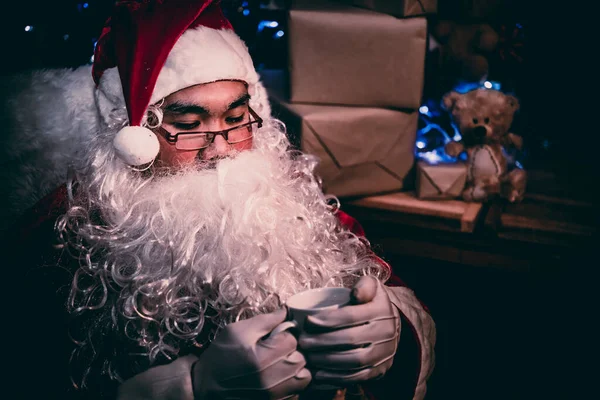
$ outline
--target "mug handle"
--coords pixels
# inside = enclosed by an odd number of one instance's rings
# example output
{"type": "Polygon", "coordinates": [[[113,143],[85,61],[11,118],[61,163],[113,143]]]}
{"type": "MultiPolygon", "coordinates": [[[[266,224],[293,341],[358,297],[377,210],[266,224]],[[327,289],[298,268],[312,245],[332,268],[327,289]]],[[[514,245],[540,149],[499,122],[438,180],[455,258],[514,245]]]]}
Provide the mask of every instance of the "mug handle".
{"type": "Polygon", "coordinates": [[[293,320],[289,321],[285,321],[276,326],[268,335],[267,338],[270,338],[280,333],[289,329],[298,327],[298,322],[294,321],[296,320],[293,320]]]}

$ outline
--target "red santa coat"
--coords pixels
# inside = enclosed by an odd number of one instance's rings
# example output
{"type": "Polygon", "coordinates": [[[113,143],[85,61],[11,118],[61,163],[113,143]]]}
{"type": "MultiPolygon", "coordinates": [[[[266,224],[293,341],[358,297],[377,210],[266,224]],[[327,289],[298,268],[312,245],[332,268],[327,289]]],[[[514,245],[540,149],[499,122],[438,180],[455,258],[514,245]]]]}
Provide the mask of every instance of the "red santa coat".
{"type": "MultiPolygon", "coordinates": [[[[14,308],[15,315],[8,320],[16,320],[19,345],[11,348],[15,353],[12,358],[16,365],[13,369],[14,381],[22,390],[23,398],[109,398],[114,396],[114,388],[107,388],[105,392],[86,393],[75,390],[69,378],[68,361],[73,345],[67,334],[68,316],[66,312],[66,301],[73,272],[59,266],[68,265],[65,257],[70,257],[52,247],[55,241],[54,228],[55,219],[66,211],[68,203],[66,186],[63,185],[42,199],[22,217],[4,240],[10,250],[4,254],[8,267],[8,282],[13,282],[14,296],[19,307],[14,308]]],[[[428,311],[399,277],[393,274],[386,284],[390,299],[400,312],[402,320],[401,337],[393,365],[383,379],[362,384],[363,398],[376,399],[422,399],[426,392],[426,384],[434,365],[435,325],[428,311]]],[[[366,236],[359,222],[342,211],[338,211],[337,216],[342,225],[359,236],[366,236]]],[[[386,262],[377,257],[380,262],[391,270],[386,262]]],[[[172,380],[173,386],[178,384],[177,380],[172,380]]],[[[353,398],[349,391],[346,398],[353,398]]]]}

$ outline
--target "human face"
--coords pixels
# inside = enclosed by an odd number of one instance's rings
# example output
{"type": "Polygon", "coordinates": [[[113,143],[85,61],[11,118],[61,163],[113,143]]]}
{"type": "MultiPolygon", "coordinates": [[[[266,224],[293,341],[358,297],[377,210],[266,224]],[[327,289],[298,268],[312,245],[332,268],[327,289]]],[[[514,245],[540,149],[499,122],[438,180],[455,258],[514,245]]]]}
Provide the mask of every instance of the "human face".
{"type": "MultiPolygon", "coordinates": [[[[178,91],[166,97],[163,106],[164,115],[162,127],[169,132],[220,131],[248,122],[250,118],[248,108],[249,97],[246,84],[239,81],[218,81],[192,86],[178,91]]],[[[212,160],[228,156],[233,152],[246,150],[252,148],[252,139],[239,143],[229,144],[222,135],[217,135],[211,145],[205,149],[188,151],[177,150],[174,144],[169,143],[161,133],[156,132],[161,147],[157,161],[163,166],[172,167],[182,167],[190,164],[198,160],[212,160]]]]}

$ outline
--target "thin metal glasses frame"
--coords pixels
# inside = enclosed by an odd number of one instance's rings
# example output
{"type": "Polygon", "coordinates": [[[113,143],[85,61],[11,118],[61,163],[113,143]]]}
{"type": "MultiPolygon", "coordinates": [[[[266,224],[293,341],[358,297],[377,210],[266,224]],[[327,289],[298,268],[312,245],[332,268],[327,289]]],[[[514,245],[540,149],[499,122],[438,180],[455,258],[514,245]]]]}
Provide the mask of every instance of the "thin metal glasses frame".
{"type": "Polygon", "coordinates": [[[213,143],[216,136],[221,135],[230,144],[234,144],[249,140],[253,136],[234,142],[230,142],[228,139],[228,135],[231,131],[246,127],[247,127],[250,132],[252,124],[257,124],[258,128],[262,128],[263,120],[251,107],[248,107],[248,111],[254,120],[252,120],[246,123],[220,131],[206,131],[184,132],[179,132],[172,134],[162,127],[158,127],[158,129],[165,137],[170,144],[176,145],[179,136],[188,135],[206,134],[208,141],[207,145],[202,147],[196,148],[199,150],[208,147],[213,143]]]}

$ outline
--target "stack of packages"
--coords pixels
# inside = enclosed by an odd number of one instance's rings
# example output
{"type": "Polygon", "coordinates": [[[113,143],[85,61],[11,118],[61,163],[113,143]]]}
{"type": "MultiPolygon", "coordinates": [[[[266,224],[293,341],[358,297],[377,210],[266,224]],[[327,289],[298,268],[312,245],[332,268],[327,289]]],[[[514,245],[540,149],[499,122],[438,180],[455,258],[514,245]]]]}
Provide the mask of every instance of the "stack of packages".
{"type": "Polygon", "coordinates": [[[278,90],[272,76],[263,75],[273,106],[273,115],[285,123],[293,143],[303,151],[318,157],[320,161],[316,173],[322,179],[324,192],[340,197],[362,196],[402,190],[414,164],[414,151],[418,114],[424,83],[424,69],[427,41],[427,21],[424,15],[436,11],[436,0],[296,0],[290,5],[288,17],[288,33],[289,69],[287,73],[287,92],[278,90]]]}

